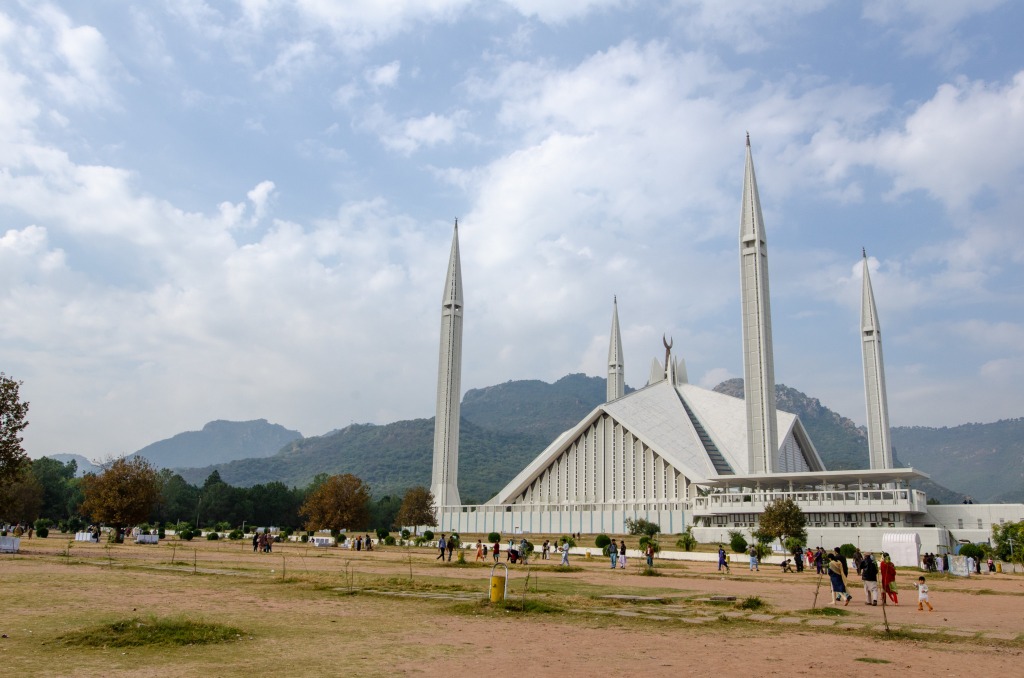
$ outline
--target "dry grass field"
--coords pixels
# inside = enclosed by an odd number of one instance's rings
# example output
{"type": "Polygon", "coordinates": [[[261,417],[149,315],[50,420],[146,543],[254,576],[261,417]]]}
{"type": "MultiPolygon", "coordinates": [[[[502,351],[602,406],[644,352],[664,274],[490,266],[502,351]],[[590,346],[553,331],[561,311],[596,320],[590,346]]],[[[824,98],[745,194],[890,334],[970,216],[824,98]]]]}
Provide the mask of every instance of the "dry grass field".
{"type": "Polygon", "coordinates": [[[864,606],[862,593],[843,611],[820,612],[830,604],[826,577],[815,604],[817,575],[783,574],[769,565],[756,574],[734,565],[732,574],[720,575],[710,563],[657,563],[657,576],[646,576],[634,560],[626,570],[610,570],[604,559],[573,558],[571,571],[558,571],[553,560],[512,567],[508,601],[502,605],[486,604],[490,563],[461,565],[436,561],[433,549],[392,547],[368,553],[295,544],[276,544],[273,554],[254,554],[248,542],[167,541],[148,546],[75,543],[54,534],[48,539],[23,540],[21,554],[0,556],[0,667],[10,676],[169,676],[336,675],[367,676],[520,673],[524,675],[584,674],[709,675],[873,675],[894,667],[908,675],[1017,675],[1024,660],[1024,575],[990,575],[965,580],[930,576],[934,613],[918,612],[910,582],[918,573],[900,570],[901,605],[884,609],[891,632],[884,631],[883,608],[864,606]],[[711,597],[734,596],[736,601],[711,601],[711,597]]]}

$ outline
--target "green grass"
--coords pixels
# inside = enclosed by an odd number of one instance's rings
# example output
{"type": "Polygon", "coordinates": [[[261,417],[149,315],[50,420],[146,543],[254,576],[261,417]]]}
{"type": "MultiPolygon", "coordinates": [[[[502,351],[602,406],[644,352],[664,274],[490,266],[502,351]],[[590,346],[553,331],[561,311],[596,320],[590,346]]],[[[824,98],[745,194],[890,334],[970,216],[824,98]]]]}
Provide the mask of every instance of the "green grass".
{"type": "Polygon", "coordinates": [[[866,663],[879,664],[888,664],[892,663],[891,661],[882,659],[866,657],[861,657],[854,660],[866,663]]]}
{"type": "Polygon", "coordinates": [[[638,574],[642,576],[654,576],[656,577],[665,576],[662,572],[652,567],[645,567],[640,570],[638,574]]]}
{"type": "Polygon", "coordinates": [[[805,614],[820,616],[833,616],[837,617],[846,616],[851,613],[847,610],[842,608],[830,607],[825,607],[821,608],[816,608],[800,611],[805,614]]]}
{"type": "Polygon", "coordinates": [[[767,604],[757,596],[750,596],[742,600],[737,602],[737,606],[739,609],[754,610],[759,610],[767,607],[767,604]]]}
{"type": "Polygon", "coordinates": [[[55,642],[64,646],[75,647],[162,647],[200,645],[235,641],[248,636],[246,632],[234,627],[179,617],[161,619],[152,617],[145,619],[134,617],[91,627],[59,636],[55,642]]]}

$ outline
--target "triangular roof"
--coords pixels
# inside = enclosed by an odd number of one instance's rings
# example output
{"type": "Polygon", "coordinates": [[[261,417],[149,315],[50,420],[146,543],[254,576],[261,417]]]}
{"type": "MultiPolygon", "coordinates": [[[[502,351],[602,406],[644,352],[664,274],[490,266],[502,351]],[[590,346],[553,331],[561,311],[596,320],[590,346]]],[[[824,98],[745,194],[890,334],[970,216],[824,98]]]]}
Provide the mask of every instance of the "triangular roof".
{"type": "MultiPolygon", "coordinates": [[[[556,459],[600,418],[606,415],[631,433],[693,482],[698,483],[720,477],[711,454],[701,439],[697,426],[702,428],[733,473],[749,474],[746,436],[745,405],[742,399],[701,388],[691,384],[674,385],[664,379],[609,403],[598,406],[572,428],[564,432],[527,466],[488,503],[497,504],[510,502],[519,495],[556,459]],[[687,411],[687,407],[693,414],[696,424],[687,411]]],[[[778,450],[790,434],[796,435],[809,458],[808,465],[813,469],[825,469],[796,415],[778,410],[778,450]]]]}

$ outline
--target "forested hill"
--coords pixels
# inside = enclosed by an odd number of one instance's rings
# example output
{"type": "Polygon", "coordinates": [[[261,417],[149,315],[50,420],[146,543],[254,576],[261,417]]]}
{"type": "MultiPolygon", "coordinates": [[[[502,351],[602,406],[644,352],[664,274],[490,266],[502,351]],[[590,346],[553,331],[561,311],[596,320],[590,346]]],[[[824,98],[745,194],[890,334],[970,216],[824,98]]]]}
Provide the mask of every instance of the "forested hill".
{"type": "Polygon", "coordinates": [[[144,447],[130,456],[142,456],[158,467],[168,468],[203,465],[230,461],[235,459],[271,456],[292,441],[302,437],[300,433],[276,424],[270,424],[264,419],[243,422],[213,421],[206,424],[201,431],[184,432],[144,447]]]}
{"type": "MultiPolygon", "coordinates": [[[[539,381],[515,381],[467,392],[463,401],[459,469],[459,491],[464,501],[483,502],[493,496],[554,439],[605,400],[605,379],[571,374],[551,384],[539,381]]],[[[202,482],[215,467],[227,483],[249,485],[279,480],[294,486],[304,486],[318,473],[352,473],[367,481],[376,497],[400,493],[414,484],[429,485],[433,434],[433,419],[418,419],[383,425],[354,425],[322,436],[292,440],[274,456],[246,459],[181,471],[190,482],[202,482]]],[[[1004,444],[988,427],[999,427],[1003,423],[951,429],[911,429],[918,432],[936,431],[918,443],[911,444],[901,428],[893,431],[899,465],[911,465],[933,475],[934,481],[919,485],[932,497],[943,502],[959,502],[964,496],[942,485],[963,489],[953,462],[948,473],[937,457],[956,456],[955,452],[921,452],[942,449],[943,436],[954,436],[949,445],[962,449],[982,449],[971,443],[970,432],[981,435],[996,452],[987,456],[1009,466],[987,467],[980,452],[975,455],[991,477],[1007,475],[1021,483],[1021,450],[1019,444],[1004,454],[1004,444]],[[1014,448],[1016,452],[1016,466],[1012,465],[1014,448]]],[[[778,408],[799,415],[828,469],[864,468],[867,464],[867,442],[863,429],[796,389],[777,385],[778,408]]],[[[742,380],[730,380],[717,386],[716,391],[742,397],[742,380]]],[[[981,488],[967,490],[977,502],[1000,498],[981,488]]],[[[999,483],[989,483],[1001,492],[1013,492],[1012,482],[1002,477],[999,483]]],[[[1002,428],[1019,432],[1020,419],[1002,428]]]]}
{"type": "MultiPolygon", "coordinates": [[[[552,384],[536,380],[514,381],[465,393],[460,428],[459,489],[463,502],[485,502],[492,497],[564,430],[572,426],[605,399],[605,379],[577,374],[566,376],[552,384]]],[[[272,457],[242,460],[180,471],[189,482],[202,482],[215,468],[227,483],[244,486],[276,480],[298,486],[307,485],[317,473],[352,473],[368,483],[376,497],[403,493],[409,486],[430,484],[434,419],[416,419],[381,425],[359,424],[321,436],[294,440],[272,457]]]]}
{"type": "Polygon", "coordinates": [[[1024,502],[1024,417],[985,424],[971,423],[949,428],[897,427],[892,430],[894,448],[899,452],[900,458],[916,467],[926,469],[937,482],[954,484],[978,503],[993,502],[1024,502]]]}
{"type": "MultiPolygon", "coordinates": [[[[323,436],[304,438],[293,442],[274,456],[256,459],[245,459],[208,467],[178,470],[189,483],[200,483],[216,468],[224,481],[232,485],[246,486],[278,480],[289,486],[305,486],[319,473],[337,474],[351,473],[366,481],[375,497],[400,495],[411,486],[430,484],[434,427],[433,419],[398,421],[387,425],[356,424],[323,436]]],[[[463,417],[460,430],[459,467],[459,490],[464,503],[481,503],[489,499],[550,442],[536,434],[511,434],[482,428],[463,417]]]]}

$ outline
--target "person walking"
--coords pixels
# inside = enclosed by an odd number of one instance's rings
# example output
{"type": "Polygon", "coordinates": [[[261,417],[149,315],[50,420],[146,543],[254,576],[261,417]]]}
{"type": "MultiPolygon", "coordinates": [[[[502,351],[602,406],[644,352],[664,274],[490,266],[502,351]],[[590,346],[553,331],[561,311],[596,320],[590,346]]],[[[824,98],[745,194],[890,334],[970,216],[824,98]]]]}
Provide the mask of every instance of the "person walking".
{"type": "Polygon", "coordinates": [[[498,563],[499,561],[500,545],[500,541],[496,538],[492,546],[493,562],[498,563]]]}
{"type": "Polygon", "coordinates": [[[814,560],[813,560],[816,570],[816,574],[820,575],[824,573],[824,553],[823,549],[819,546],[814,553],[814,560]]]}
{"type": "Polygon", "coordinates": [[[648,541],[646,552],[646,561],[648,568],[653,567],[653,561],[655,550],[653,541],[648,541]]]}
{"type": "Polygon", "coordinates": [[[729,572],[729,566],[727,556],[723,546],[719,544],[718,555],[718,571],[720,571],[724,568],[728,574],[729,572]]]}
{"type": "Polygon", "coordinates": [[[442,534],[438,541],[439,554],[435,560],[444,560],[447,544],[444,533],[442,534]]]}
{"type": "Polygon", "coordinates": [[[862,558],[860,569],[866,596],[865,605],[877,606],[879,594],[878,589],[878,567],[870,553],[862,558]]]}
{"type": "Polygon", "coordinates": [[[528,564],[528,553],[530,544],[525,537],[521,539],[520,546],[520,555],[522,559],[523,564],[526,565],[528,564]]]}
{"type": "Polygon", "coordinates": [[[454,550],[457,543],[457,536],[453,532],[453,535],[449,536],[447,543],[447,561],[450,562],[454,550]]]}
{"type": "Polygon", "coordinates": [[[834,554],[829,554],[827,570],[829,574],[833,595],[834,602],[845,599],[844,606],[848,605],[852,597],[847,591],[846,584],[846,577],[844,573],[842,565],[834,554]]]}
{"type": "Polygon", "coordinates": [[[561,549],[562,553],[562,559],[560,565],[565,566],[569,566],[569,551],[570,547],[567,540],[563,540],[561,549]]]}
{"type": "Polygon", "coordinates": [[[923,606],[927,606],[929,612],[935,611],[930,603],[929,598],[929,589],[925,581],[925,576],[920,576],[917,583],[915,585],[918,591],[918,611],[923,611],[923,606]]]}
{"type": "Polygon", "coordinates": [[[759,571],[759,563],[756,546],[751,545],[749,549],[749,567],[750,571],[759,571]]]}
{"type": "Polygon", "coordinates": [[[881,581],[883,605],[885,605],[888,597],[895,605],[899,605],[897,589],[895,582],[896,570],[888,553],[882,553],[882,561],[879,566],[879,572],[881,581]]]}
{"type": "Polygon", "coordinates": [[[615,569],[618,558],[618,548],[616,540],[612,539],[608,547],[608,551],[611,561],[611,569],[615,569]]]}
{"type": "Polygon", "coordinates": [[[475,561],[480,561],[484,560],[484,547],[482,542],[479,538],[476,545],[476,556],[475,561]]]}
{"type": "Polygon", "coordinates": [[[619,563],[620,569],[626,569],[627,549],[626,544],[624,539],[620,540],[619,553],[619,563]]]}
{"type": "Polygon", "coordinates": [[[259,534],[255,530],[252,539],[253,552],[257,552],[259,544],[259,534]]]}

